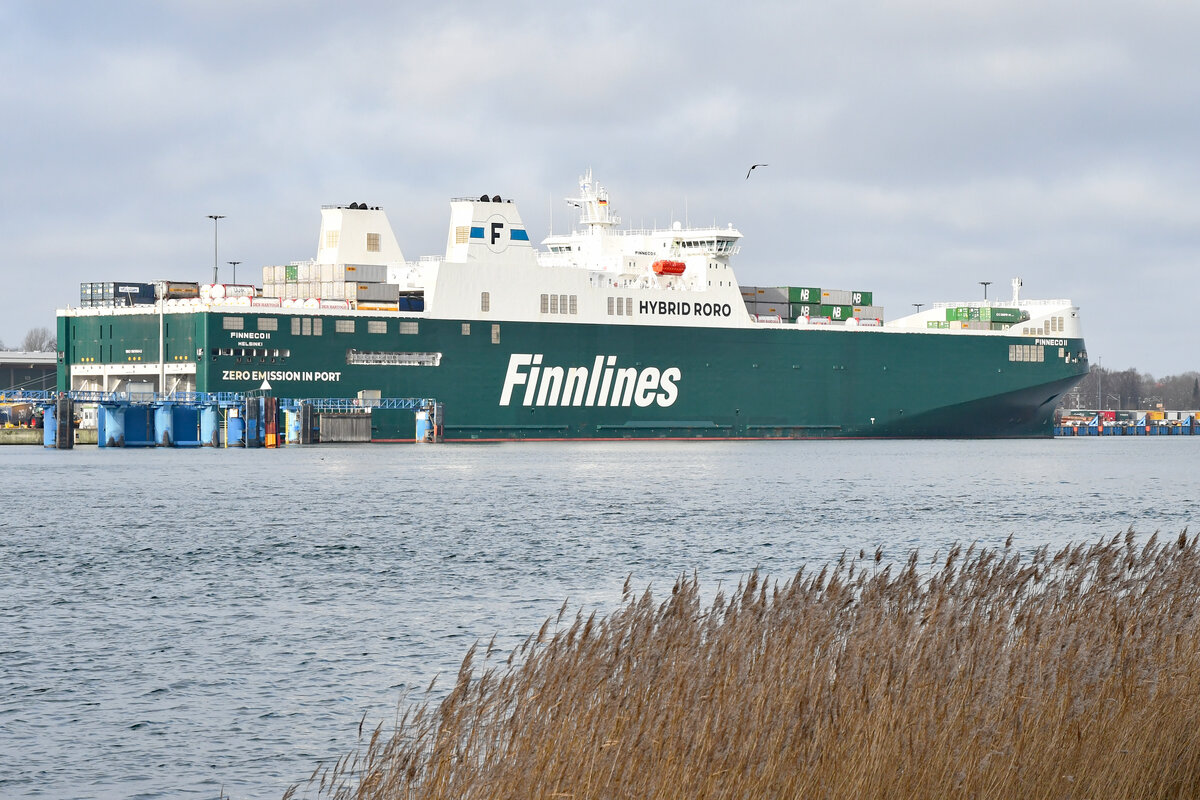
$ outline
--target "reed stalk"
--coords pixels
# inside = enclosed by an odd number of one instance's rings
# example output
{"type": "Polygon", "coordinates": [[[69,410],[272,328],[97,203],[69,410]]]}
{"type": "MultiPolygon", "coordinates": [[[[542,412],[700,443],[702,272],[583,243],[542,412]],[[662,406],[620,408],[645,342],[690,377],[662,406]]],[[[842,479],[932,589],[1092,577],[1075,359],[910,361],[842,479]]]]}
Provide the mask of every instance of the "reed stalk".
{"type": "Polygon", "coordinates": [[[681,577],[664,600],[630,593],[614,614],[548,623],[500,668],[471,648],[448,696],[407,709],[394,731],[362,737],[359,752],[319,771],[302,791],[323,797],[401,800],[683,798],[1194,798],[1200,795],[1200,553],[1186,531],[1168,542],[1152,538],[1140,547],[1131,531],[1098,544],[1032,553],[956,546],[926,567],[914,551],[905,562],[883,566],[880,554],[844,558],[835,565],[778,582],[752,572],[737,589],[702,605],[698,577],[681,577]]]}

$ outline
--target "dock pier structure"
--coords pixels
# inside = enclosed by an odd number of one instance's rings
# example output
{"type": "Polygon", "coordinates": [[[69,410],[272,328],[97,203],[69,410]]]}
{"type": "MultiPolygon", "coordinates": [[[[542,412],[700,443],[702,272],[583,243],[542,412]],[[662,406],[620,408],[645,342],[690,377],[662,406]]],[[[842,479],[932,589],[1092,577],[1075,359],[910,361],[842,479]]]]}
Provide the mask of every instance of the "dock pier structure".
{"type": "Polygon", "coordinates": [[[245,393],[155,392],[104,392],[80,390],[69,392],[38,391],[24,393],[25,398],[43,408],[43,446],[55,449],[70,449],[74,444],[75,408],[87,405],[96,407],[97,444],[101,447],[268,448],[325,442],[377,442],[371,417],[375,411],[410,411],[415,416],[412,439],[389,438],[385,441],[441,442],[441,404],[429,398],[282,398],[258,391],[245,393]]]}

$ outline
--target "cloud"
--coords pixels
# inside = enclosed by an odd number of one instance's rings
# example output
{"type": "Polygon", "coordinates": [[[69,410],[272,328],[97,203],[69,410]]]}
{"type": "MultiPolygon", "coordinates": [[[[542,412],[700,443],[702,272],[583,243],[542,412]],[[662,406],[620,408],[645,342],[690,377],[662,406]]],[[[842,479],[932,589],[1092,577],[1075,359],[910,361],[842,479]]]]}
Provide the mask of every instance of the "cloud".
{"type": "MultiPolygon", "coordinates": [[[[666,223],[671,216],[736,223],[747,235],[736,266],[745,283],[824,283],[873,289],[890,307],[971,296],[979,282],[1024,273],[1029,293],[1075,294],[1089,326],[1089,348],[1106,359],[1164,373],[1194,368],[1199,323],[1169,314],[1170,338],[1126,321],[1131,285],[1144,275],[1169,285],[1188,283],[1200,250],[1197,203],[1200,77],[1189,32],[1200,23],[1200,9],[1162,0],[1142,4],[1041,2],[881,0],[801,4],[756,0],[712,16],[683,3],[637,4],[623,0],[588,9],[520,0],[501,6],[482,2],[426,7],[372,1],[344,7],[276,2],[76,4],[71,15],[34,3],[0,9],[0,113],[22,123],[0,129],[6,164],[2,209],[9,229],[9,291],[0,296],[0,338],[13,341],[72,299],[80,280],[205,277],[212,265],[210,213],[222,213],[221,250],[251,266],[312,256],[319,204],[363,200],[386,206],[408,256],[441,251],[449,196],[486,192],[518,198],[531,232],[550,229],[550,199],[573,194],[575,176],[592,166],[630,223],[666,223]],[[745,167],[757,161],[771,164],[746,182],[745,167]]],[[[570,213],[558,204],[554,224],[561,231],[570,213]]]]}

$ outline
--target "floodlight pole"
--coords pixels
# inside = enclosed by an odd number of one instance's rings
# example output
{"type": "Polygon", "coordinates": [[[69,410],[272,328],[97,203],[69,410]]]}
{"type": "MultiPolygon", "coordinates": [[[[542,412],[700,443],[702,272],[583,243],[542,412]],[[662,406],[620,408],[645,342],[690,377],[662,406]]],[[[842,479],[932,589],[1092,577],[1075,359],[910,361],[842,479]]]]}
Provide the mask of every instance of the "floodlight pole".
{"type": "Polygon", "coordinates": [[[236,266],[244,262],[238,261],[229,261],[228,264],[233,268],[232,283],[235,284],[237,283],[236,276],[236,266]]]}
{"type": "Polygon", "coordinates": [[[224,215],[211,214],[207,217],[214,221],[214,267],[213,282],[214,284],[218,283],[218,271],[217,252],[218,242],[217,223],[219,219],[225,218],[224,215]]]}

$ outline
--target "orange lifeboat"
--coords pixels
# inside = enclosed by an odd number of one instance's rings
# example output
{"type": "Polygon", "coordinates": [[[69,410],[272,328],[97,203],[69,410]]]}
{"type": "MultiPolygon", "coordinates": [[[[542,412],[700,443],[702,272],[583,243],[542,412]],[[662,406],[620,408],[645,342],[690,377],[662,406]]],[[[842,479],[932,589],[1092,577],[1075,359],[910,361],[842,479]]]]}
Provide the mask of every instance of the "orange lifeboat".
{"type": "Polygon", "coordinates": [[[685,263],[680,261],[666,260],[658,260],[652,265],[653,273],[661,275],[682,275],[686,268],[685,263]]]}

